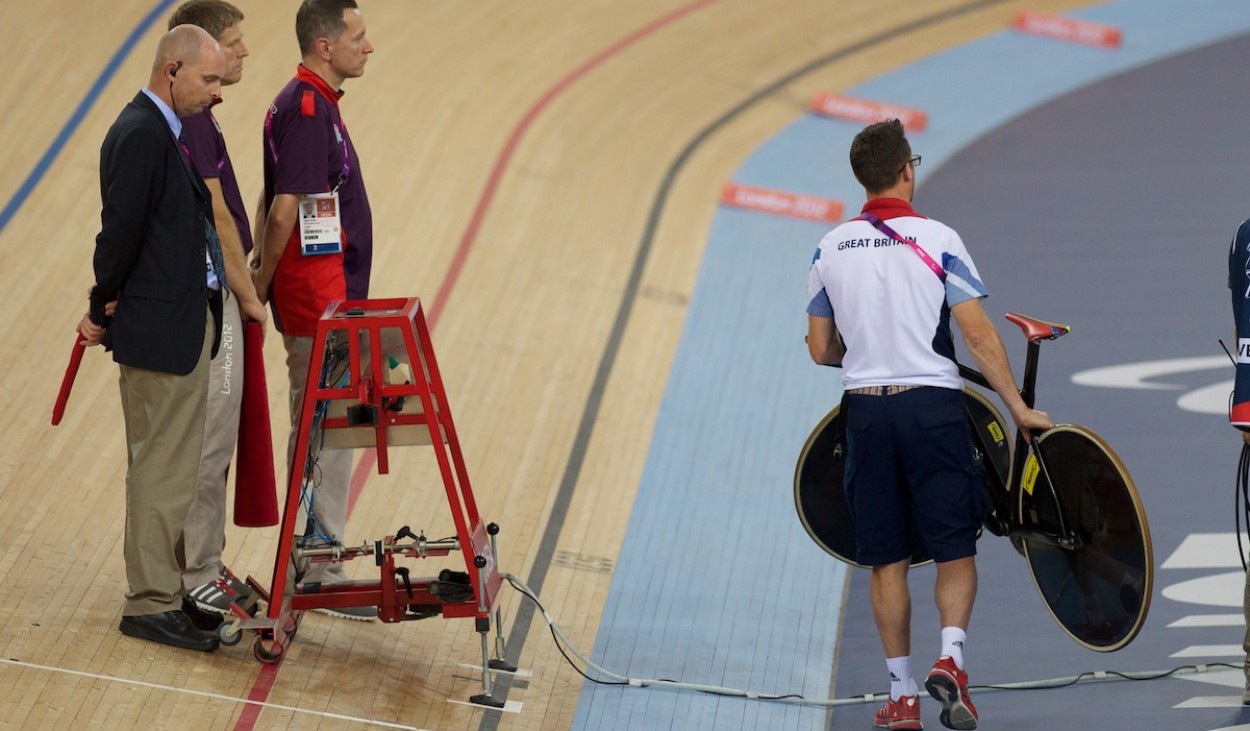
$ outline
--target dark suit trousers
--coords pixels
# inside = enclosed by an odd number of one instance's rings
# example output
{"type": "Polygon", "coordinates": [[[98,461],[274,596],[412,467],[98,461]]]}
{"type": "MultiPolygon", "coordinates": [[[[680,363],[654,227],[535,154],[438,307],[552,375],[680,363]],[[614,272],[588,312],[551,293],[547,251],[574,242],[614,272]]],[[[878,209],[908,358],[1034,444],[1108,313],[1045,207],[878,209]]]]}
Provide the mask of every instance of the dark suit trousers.
{"type": "Polygon", "coordinates": [[[203,441],[211,350],[215,333],[214,320],[210,315],[206,320],[203,345],[197,365],[190,374],[180,375],[120,365],[120,387],[128,450],[128,469],[126,479],[126,525],[124,551],[129,588],[123,616],[154,614],[181,608],[181,571],[184,524],[194,495],[203,441]]]}

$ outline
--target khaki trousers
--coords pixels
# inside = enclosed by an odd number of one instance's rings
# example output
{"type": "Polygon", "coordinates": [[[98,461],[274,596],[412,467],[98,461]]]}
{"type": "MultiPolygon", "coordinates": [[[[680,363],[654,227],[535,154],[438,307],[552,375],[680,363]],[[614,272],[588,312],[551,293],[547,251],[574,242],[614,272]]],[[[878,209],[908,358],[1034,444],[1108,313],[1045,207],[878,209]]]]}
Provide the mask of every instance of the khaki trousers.
{"type": "Polygon", "coordinates": [[[1246,654],[1246,658],[1244,662],[1244,673],[1246,680],[1245,688],[1250,692],[1250,572],[1247,571],[1243,596],[1243,611],[1247,626],[1243,640],[1243,649],[1246,654]]]}
{"type": "Polygon", "coordinates": [[[194,495],[203,439],[210,358],[215,326],[212,314],[207,312],[205,334],[199,361],[192,373],[182,376],[121,365],[119,383],[128,450],[128,467],[126,479],[126,522],[124,550],[128,588],[123,616],[155,614],[181,608],[181,573],[184,525],[194,495]]]}
{"type": "Polygon", "coordinates": [[[222,556],[225,544],[227,480],[238,437],[243,388],[244,340],[238,299],[228,289],[223,289],[223,316],[221,342],[216,356],[211,361],[209,368],[204,436],[194,497],[185,523],[185,568],[182,574],[182,586],[187,591],[219,578],[223,569],[222,556]]]}

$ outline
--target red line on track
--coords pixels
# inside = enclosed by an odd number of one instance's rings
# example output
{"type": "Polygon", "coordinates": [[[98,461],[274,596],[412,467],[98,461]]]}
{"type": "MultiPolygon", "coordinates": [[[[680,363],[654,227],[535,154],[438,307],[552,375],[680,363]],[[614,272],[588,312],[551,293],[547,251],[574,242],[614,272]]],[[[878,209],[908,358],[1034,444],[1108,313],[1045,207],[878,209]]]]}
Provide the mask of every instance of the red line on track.
{"type": "MultiPolygon", "coordinates": [[[[426,312],[428,327],[433,330],[443,309],[455,286],[476,240],[479,230],[491,207],[495,193],[517,147],[536,117],[568,88],[604,62],[657,31],[720,0],[696,0],[650,22],[601,51],[560,80],[532,105],[513,129],[498,157],[433,302],[426,312]]],[[[249,693],[248,700],[253,702],[246,705],[234,727],[235,731],[253,731],[260,712],[274,685],[282,663],[263,666],[249,693]]],[[[350,515],[369,475],[376,465],[376,451],[366,449],[352,475],[348,506],[350,515]]]]}
{"type": "Polygon", "coordinates": [[[261,670],[253,684],[248,696],[248,702],[244,707],[234,729],[245,729],[249,731],[254,728],[263,706],[258,704],[266,702],[271,691],[276,681],[281,664],[263,664],[261,670]]]}

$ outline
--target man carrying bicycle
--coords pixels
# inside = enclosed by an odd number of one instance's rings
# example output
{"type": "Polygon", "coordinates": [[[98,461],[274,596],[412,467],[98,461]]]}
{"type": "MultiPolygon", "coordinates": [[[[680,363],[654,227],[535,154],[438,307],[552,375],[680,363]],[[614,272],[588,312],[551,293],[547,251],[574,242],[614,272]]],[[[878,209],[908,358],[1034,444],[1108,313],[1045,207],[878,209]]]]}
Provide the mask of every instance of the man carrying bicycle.
{"type": "Polygon", "coordinates": [[[929,694],[942,703],[941,723],[951,729],[975,729],[979,717],[970,699],[962,651],[976,593],[976,539],[987,510],[983,471],[974,457],[950,326],[952,314],[969,352],[1024,434],[1053,426],[1047,414],[1028,408],[1021,399],[1002,342],[979,302],[987,293],[957,232],[911,208],[920,156],[913,156],[900,121],[890,120],[865,127],[850,145],[850,166],[868,197],[861,215],[835,228],[821,241],[809,272],[808,348],[815,363],[843,367],[848,452],[843,486],[854,520],[859,564],[871,566],[870,597],[891,680],[890,701],[874,715],[877,728],[921,729],[919,694],[910,666],[910,598],[907,579],[914,543],[920,540],[937,567],[935,598],[941,621],[941,654],[924,682],[929,694]]]}

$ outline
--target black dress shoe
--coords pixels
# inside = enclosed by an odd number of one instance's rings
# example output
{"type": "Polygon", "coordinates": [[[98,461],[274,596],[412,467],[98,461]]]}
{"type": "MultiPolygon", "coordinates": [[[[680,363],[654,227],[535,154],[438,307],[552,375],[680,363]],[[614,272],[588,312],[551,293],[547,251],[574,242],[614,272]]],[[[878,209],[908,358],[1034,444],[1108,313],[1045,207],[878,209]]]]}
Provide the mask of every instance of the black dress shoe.
{"type": "Polygon", "coordinates": [[[206,652],[215,651],[219,645],[219,640],[215,633],[205,632],[195,628],[185,614],[178,609],[157,614],[132,616],[123,616],[118,629],[125,635],[184,649],[206,652]]]}
{"type": "Polygon", "coordinates": [[[188,598],[184,597],[182,603],[182,610],[194,627],[200,630],[215,632],[219,626],[223,623],[223,616],[219,614],[207,612],[199,608],[194,601],[188,598]]]}

